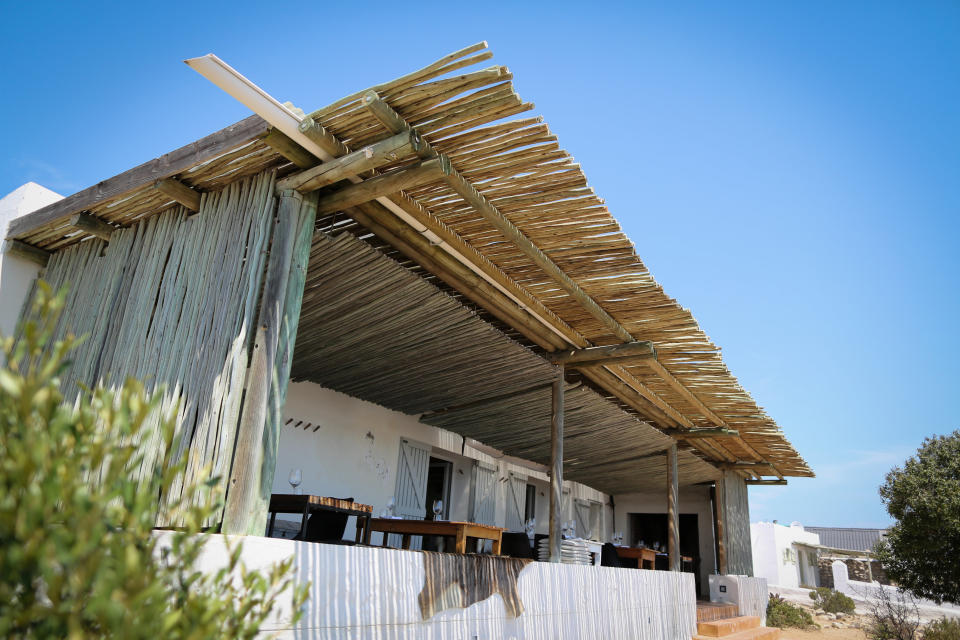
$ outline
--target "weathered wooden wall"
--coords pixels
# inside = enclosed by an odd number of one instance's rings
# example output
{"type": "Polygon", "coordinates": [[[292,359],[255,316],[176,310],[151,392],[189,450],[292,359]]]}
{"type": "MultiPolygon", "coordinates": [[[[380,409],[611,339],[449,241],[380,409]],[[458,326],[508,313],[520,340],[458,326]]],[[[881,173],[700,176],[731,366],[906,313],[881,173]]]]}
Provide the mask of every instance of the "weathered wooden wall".
{"type": "Polygon", "coordinates": [[[718,490],[723,492],[722,502],[724,525],[724,531],[728,574],[753,576],[753,572],[748,495],[748,487],[744,478],[733,471],[725,470],[718,482],[718,490]]]}
{"type": "MultiPolygon", "coordinates": [[[[230,470],[250,348],[275,207],[273,172],[265,172],[233,183],[219,191],[204,194],[199,213],[191,216],[181,206],[113,233],[108,244],[98,239],[72,245],[54,254],[41,277],[56,289],[67,284],[70,292],[57,331],[60,336],[69,331],[87,337],[73,355],[73,366],[63,375],[62,390],[69,401],[77,398],[80,385],[121,385],[129,376],[143,381],[149,390],[165,387],[164,407],[178,407],[177,433],[181,438],[176,457],[189,456],[185,485],[204,479],[203,467],[212,464],[209,474],[227,480],[230,470]]],[[[149,451],[155,456],[162,455],[161,441],[154,431],[149,451]]],[[[161,513],[158,524],[175,525],[173,518],[161,513]]],[[[175,486],[172,495],[183,489],[175,486]]]]}

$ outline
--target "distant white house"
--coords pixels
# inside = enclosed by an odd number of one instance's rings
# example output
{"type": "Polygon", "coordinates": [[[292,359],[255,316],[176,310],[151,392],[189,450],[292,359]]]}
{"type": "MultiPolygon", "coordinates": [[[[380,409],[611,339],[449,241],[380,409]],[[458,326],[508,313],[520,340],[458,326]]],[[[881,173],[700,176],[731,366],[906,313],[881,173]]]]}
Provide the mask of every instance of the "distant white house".
{"type": "Polygon", "coordinates": [[[806,530],[799,522],[794,522],[788,527],[775,522],[759,522],[751,524],[751,543],[755,576],[766,578],[769,585],[796,588],[802,586],[819,587],[818,558],[819,535],[806,530]]]}

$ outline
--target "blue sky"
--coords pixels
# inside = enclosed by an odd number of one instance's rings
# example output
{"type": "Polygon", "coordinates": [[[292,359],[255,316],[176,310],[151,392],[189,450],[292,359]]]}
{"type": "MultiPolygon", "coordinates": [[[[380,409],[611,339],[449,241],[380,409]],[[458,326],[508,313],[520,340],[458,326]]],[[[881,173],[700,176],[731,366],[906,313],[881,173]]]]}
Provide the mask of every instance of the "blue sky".
{"type": "Polygon", "coordinates": [[[696,316],[743,384],[780,424],[819,476],[751,490],[752,519],[799,520],[809,525],[882,526],[889,521],[875,491],[886,471],[912,453],[927,435],[948,433],[960,426],[953,407],[960,375],[958,276],[960,141],[960,3],[670,3],[677,6],[631,3],[390,4],[148,3],[50,5],[4,2],[0,33],[4,57],[0,110],[6,129],[0,162],[0,194],[31,179],[67,195],[247,116],[246,110],[181,63],[184,58],[214,52],[280,99],[310,110],[368,85],[403,74],[467,44],[488,39],[499,63],[510,66],[521,95],[534,103],[566,148],[574,154],[661,284],[696,316]]]}

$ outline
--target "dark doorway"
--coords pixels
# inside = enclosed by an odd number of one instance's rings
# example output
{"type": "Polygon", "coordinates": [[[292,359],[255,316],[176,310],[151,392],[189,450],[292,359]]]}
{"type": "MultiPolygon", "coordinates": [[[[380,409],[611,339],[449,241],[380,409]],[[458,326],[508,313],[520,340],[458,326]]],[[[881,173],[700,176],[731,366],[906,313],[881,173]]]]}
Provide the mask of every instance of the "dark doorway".
{"type": "Polygon", "coordinates": [[[443,503],[439,519],[448,520],[450,511],[449,499],[450,493],[450,481],[452,474],[452,462],[430,456],[428,471],[426,495],[426,520],[435,520],[433,508],[434,501],[439,499],[443,503]]]}
{"type": "MultiPolygon", "coordinates": [[[[666,551],[668,531],[667,522],[667,513],[632,513],[628,516],[630,537],[627,543],[635,545],[642,541],[644,546],[651,547],[658,542],[662,550],[666,551]]],[[[679,514],[679,525],[680,555],[689,557],[693,559],[693,570],[695,574],[697,593],[700,593],[700,581],[699,568],[700,564],[698,514],[679,514]]],[[[665,567],[666,560],[658,557],[658,568],[665,567]]]]}

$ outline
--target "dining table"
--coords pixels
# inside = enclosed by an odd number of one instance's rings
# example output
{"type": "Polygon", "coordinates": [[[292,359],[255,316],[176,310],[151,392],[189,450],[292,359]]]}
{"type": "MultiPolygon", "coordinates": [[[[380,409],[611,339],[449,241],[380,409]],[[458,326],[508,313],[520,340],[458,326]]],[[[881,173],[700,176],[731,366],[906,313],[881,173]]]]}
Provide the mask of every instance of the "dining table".
{"type": "Polygon", "coordinates": [[[455,540],[455,553],[466,554],[468,539],[492,541],[492,554],[500,555],[502,533],[505,529],[493,526],[469,522],[441,520],[421,520],[393,518],[370,518],[367,524],[368,528],[364,535],[368,540],[370,531],[377,531],[383,533],[383,547],[387,546],[388,534],[398,534],[402,536],[401,547],[409,550],[411,537],[415,535],[451,537],[455,540]]]}
{"type": "Polygon", "coordinates": [[[643,569],[654,569],[655,567],[657,553],[654,549],[643,547],[632,547],[616,545],[615,546],[618,557],[625,559],[634,559],[638,561],[638,568],[643,569]]]}
{"type": "Polygon", "coordinates": [[[372,506],[344,499],[304,494],[272,494],[268,511],[270,517],[267,537],[272,536],[275,524],[277,513],[294,514],[301,514],[302,518],[298,535],[301,540],[306,534],[308,518],[312,513],[323,511],[343,513],[357,518],[355,542],[369,545],[370,527],[365,525],[371,518],[372,506]]]}

